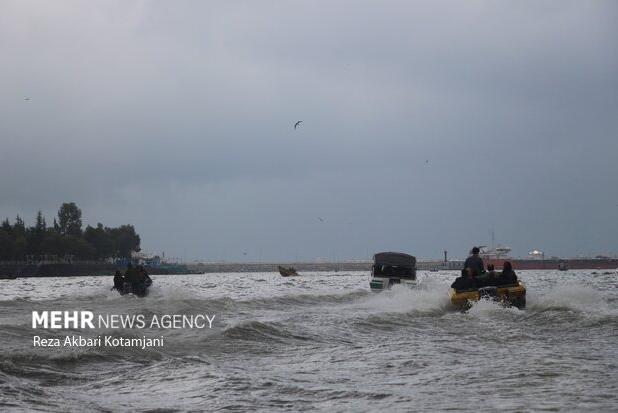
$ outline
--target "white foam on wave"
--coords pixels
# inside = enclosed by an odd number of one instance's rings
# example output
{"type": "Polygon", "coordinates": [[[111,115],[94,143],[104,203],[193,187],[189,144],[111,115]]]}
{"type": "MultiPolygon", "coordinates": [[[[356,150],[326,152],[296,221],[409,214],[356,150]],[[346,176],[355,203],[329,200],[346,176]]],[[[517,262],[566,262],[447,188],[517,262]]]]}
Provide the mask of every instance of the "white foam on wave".
{"type": "Polygon", "coordinates": [[[536,291],[527,291],[528,298],[527,302],[530,309],[541,310],[552,308],[566,308],[580,312],[590,314],[594,314],[606,316],[618,316],[618,308],[613,307],[604,296],[603,292],[595,288],[576,281],[570,281],[556,286],[543,294],[536,291]]]}
{"type": "Polygon", "coordinates": [[[439,280],[425,279],[420,281],[416,287],[409,287],[397,285],[390,289],[361,299],[356,302],[356,306],[376,312],[388,312],[405,313],[413,311],[441,311],[447,309],[450,304],[448,296],[448,286],[439,280]]]}
{"type": "Polygon", "coordinates": [[[488,299],[482,299],[472,303],[472,306],[467,310],[466,314],[477,317],[491,317],[496,315],[496,313],[503,313],[522,314],[522,310],[520,310],[516,307],[506,306],[496,301],[488,299]]]}

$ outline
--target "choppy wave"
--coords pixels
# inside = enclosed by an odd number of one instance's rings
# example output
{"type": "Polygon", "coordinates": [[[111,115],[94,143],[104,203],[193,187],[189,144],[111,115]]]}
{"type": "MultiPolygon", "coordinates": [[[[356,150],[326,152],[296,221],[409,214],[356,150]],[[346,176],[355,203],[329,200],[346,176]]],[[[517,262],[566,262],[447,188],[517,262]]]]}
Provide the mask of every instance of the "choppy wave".
{"type": "Polygon", "coordinates": [[[573,310],[583,313],[590,314],[599,314],[618,315],[616,308],[612,308],[609,303],[607,296],[603,291],[588,285],[578,282],[572,281],[567,283],[557,285],[547,291],[530,291],[531,301],[531,310],[553,308],[557,309],[559,308],[573,310]]]}
{"type": "Polygon", "coordinates": [[[256,321],[247,321],[245,322],[240,322],[226,328],[223,333],[226,338],[234,340],[245,340],[271,342],[271,341],[282,342],[287,342],[290,340],[300,340],[302,341],[311,340],[311,338],[307,336],[293,333],[285,328],[282,324],[276,323],[267,323],[256,321]]]}
{"type": "MultiPolygon", "coordinates": [[[[143,299],[115,294],[103,279],[29,281],[27,287],[7,283],[7,294],[0,299],[0,408],[56,410],[99,410],[154,409],[209,410],[224,408],[243,411],[256,406],[263,410],[299,410],[313,406],[343,410],[446,409],[460,407],[466,402],[476,405],[479,395],[463,391],[458,392],[459,403],[448,404],[455,388],[486,383],[515,387],[526,394],[530,403],[523,410],[547,407],[545,399],[561,391],[557,380],[568,380],[577,392],[589,394],[591,410],[602,410],[608,406],[607,397],[618,384],[613,373],[618,355],[615,332],[618,328],[618,291],[610,278],[581,276],[564,283],[549,273],[524,275],[528,290],[527,309],[506,308],[492,301],[480,301],[463,313],[450,307],[447,290],[454,273],[423,276],[415,289],[397,287],[382,293],[369,292],[367,276],[321,274],[302,280],[284,280],[273,274],[169,277],[156,279],[150,295],[143,299]],[[86,309],[99,313],[186,314],[211,313],[217,316],[213,330],[176,330],[149,332],[164,335],[167,346],[159,350],[88,348],[51,350],[32,348],[31,309],[86,309]],[[108,393],[122,394],[121,399],[109,400],[108,393]],[[446,396],[439,401],[426,393],[446,396]],[[136,390],[127,392],[127,382],[136,390]]],[[[139,337],[143,331],[97,331],[97,333],[139,337]]],[[[92,335],[92,331],[46,331],[47,335],[79,334],[92,335]]],[[[509,399],[514,411],[521,407],[516,398],[503,395],[496,404],[509,399]]],[[[556,403],[576,403],[562,392],[556,403]]],[[[492,399],[492,393],[483,393],[483,400],[492,399]]]]}

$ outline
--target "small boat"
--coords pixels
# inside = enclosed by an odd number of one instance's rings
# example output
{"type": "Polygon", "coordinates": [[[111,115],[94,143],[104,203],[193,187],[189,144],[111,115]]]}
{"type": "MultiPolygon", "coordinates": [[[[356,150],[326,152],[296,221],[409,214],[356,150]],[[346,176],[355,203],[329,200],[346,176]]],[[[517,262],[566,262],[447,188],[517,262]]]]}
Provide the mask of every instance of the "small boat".
{"type": "Polygon", "coordinates": [[[382,252],[374,255],[370,283],[370,289],[373,291],[380,291],[391,288],[394,284],[401,284],[409,286],[416,286],[416,257],[407,254],[395,252],[382,252]]]}
{"type": "Polygon", "coordinates": [[[559,263],[558,270],[561,271],[568,271],[568,266],[566,262],[562,261],[559,263]]]}
{"type": "Polygon", "coordinates": [[[450,289],[449,294],[451,303],[457,308],[466,309],[470,307],[472,303],[483,299],[487,299],[499,302],[507,306],[512,306],[521,309],[525,308],[526,302],[526,290],[525,286],[521,281],[516,284],[497,286],[490,286],[472,290],[458,291],[453,288],[450,289]]]}
{"type": "Polygon", "coordinates": [[[299,275],[296,270],[292,267],[288,267],[278,266],[278,270],[281,276],[286,277],[295,276],[299,276],[299,275]]]}
{"type": "Polygon", "coordinates": [[[17,279],[17,275],[13,274],[2,274],[1,276],[0,274],[0,279],[11,280],[17,279]]]}

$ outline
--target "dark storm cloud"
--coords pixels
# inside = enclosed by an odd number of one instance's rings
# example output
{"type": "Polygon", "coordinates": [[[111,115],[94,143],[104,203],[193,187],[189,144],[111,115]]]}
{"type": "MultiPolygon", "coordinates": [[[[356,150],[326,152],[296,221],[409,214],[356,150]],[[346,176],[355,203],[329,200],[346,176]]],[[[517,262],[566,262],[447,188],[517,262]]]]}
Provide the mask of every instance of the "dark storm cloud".
{"type": "Polygon", "coordinates": [[[83,208],[88,222],[135,223],[146,248],[188,257],[262,259],[360,257],[379,249],[407,250],[422,256],[438,256],[443,247],[463,256],[470,245],[487,241],[490,228],[520,255],[535,247],[557,254],[615,252],[618,231],[617,154],[618,106],[617,8],[614,2],[259,2],[149,2],[55,3],[18,1],[0,4],[0,51],[4,59],[0,67],[1,214],[11,216],[20,211],[32,216],[38,207],[51,214],[63,200],[74,200],[83,208]],[[294,132],[292,125],[301,118],[305,122],[294,132]]]}

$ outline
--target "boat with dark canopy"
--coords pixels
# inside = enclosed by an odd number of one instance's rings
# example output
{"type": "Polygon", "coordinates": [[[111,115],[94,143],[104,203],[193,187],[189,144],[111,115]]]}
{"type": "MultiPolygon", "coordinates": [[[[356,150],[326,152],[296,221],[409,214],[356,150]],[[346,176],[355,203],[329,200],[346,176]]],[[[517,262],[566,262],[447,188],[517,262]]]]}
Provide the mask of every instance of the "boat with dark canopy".
{"type": "Polygon", "coordinates": [[[380,291],[391,288],[394,284],[402,284],[408,286],[416,286],[416,258],[408,254],[396,252],[382,252],[374,255],[370,283],[370,287],[372,291],[380,291]]]}

